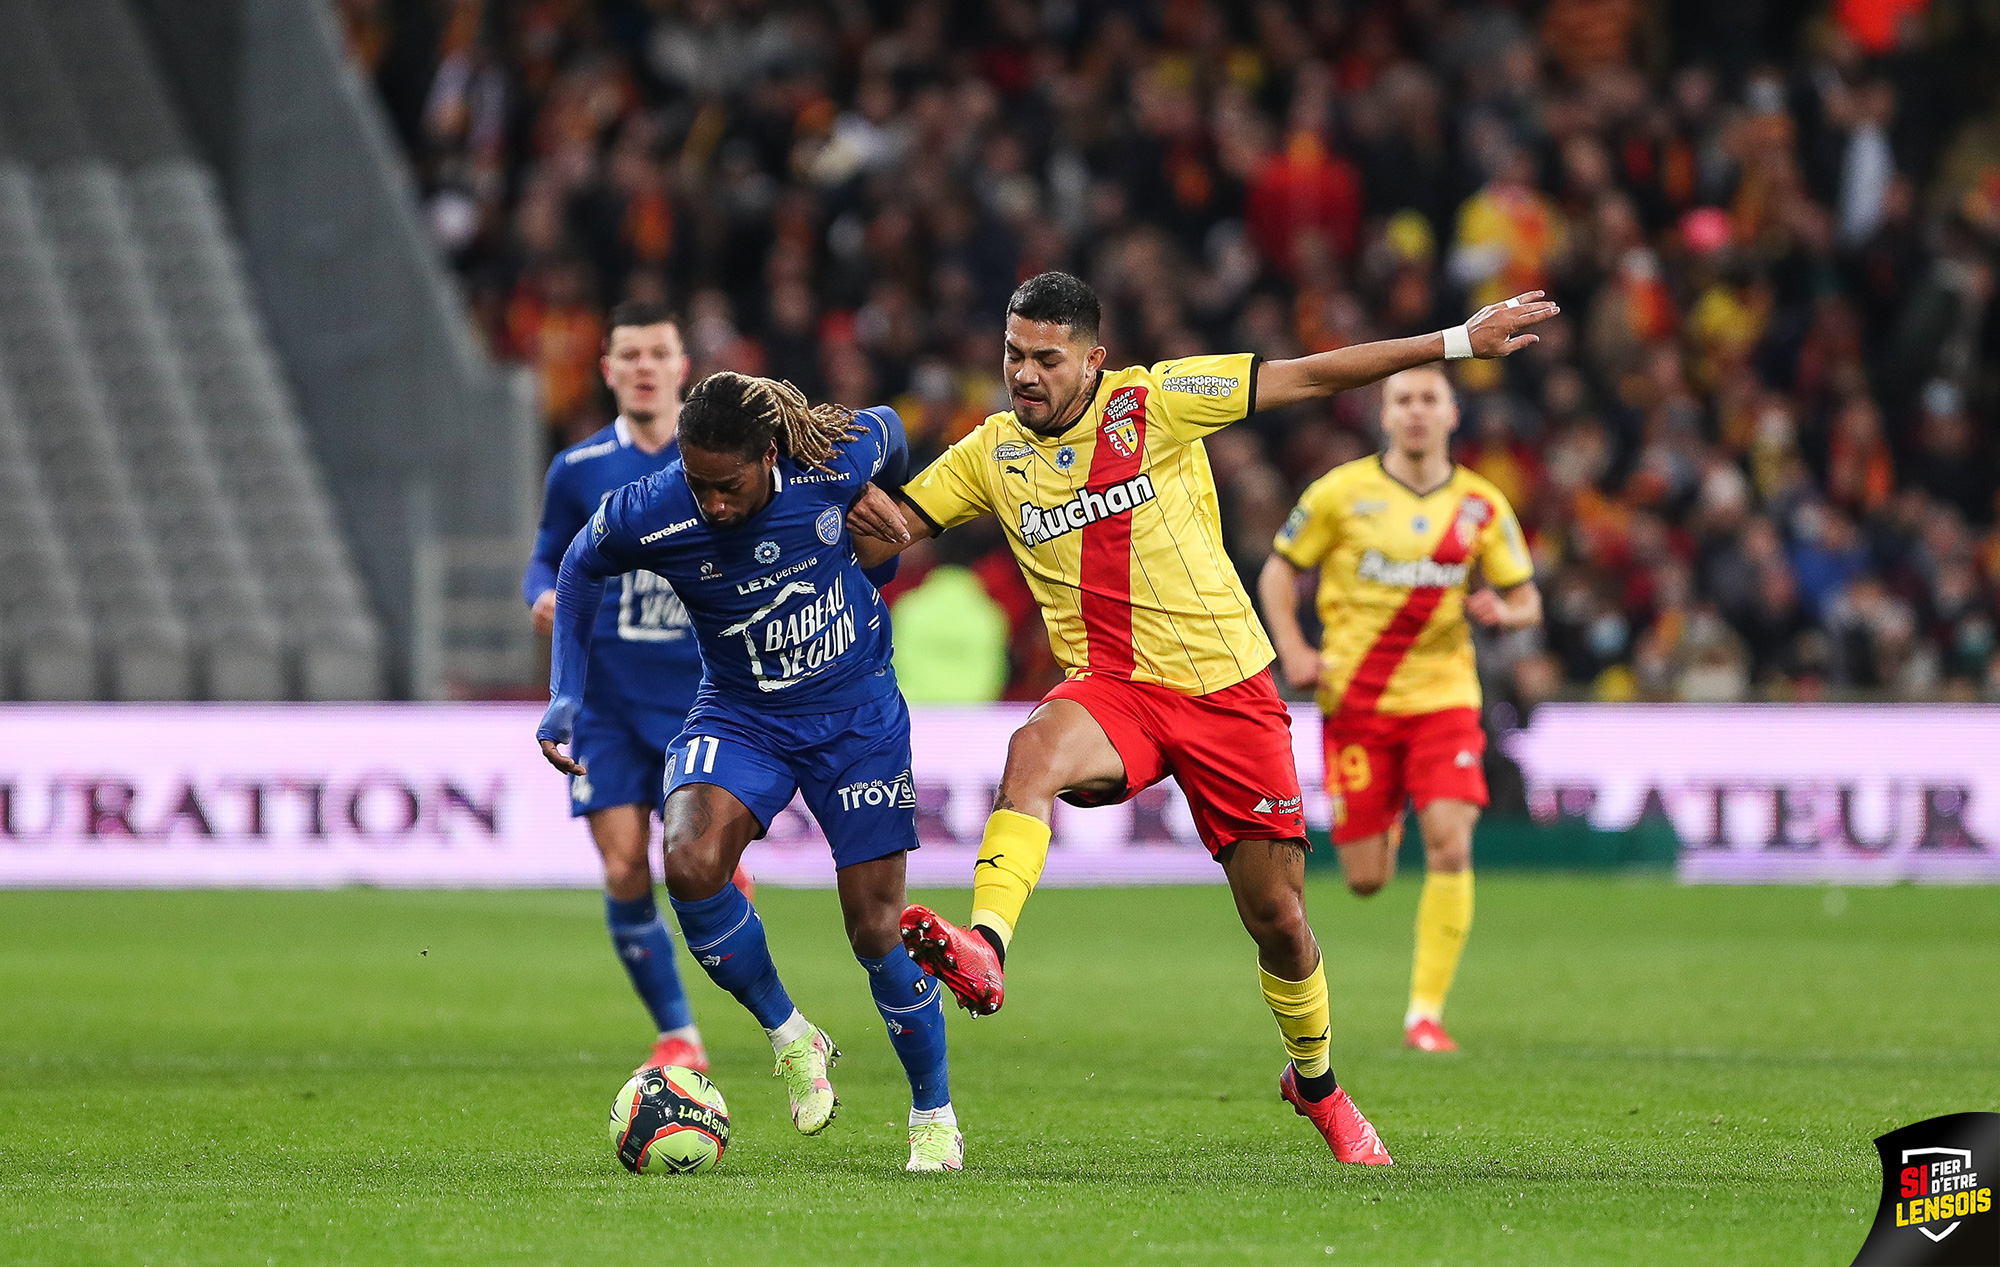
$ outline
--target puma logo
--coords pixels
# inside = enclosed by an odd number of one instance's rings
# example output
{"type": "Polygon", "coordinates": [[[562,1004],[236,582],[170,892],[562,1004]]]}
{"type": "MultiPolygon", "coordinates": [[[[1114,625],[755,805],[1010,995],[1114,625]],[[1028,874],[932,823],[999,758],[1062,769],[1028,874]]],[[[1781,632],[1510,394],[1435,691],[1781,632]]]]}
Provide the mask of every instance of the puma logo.
{"type": "Polygon", "coordinates": [[[1330,1034],[1330,1027],[1317,1036],[1296,1038],[1294,1041],[1301,1044],[1307,1044],[1320,1043],[1328,1041],[1330,1034]]]}
{"type": "Polygon", "coordinates": [[[982,857],[977,860],[975,864],[975,873],[978,866],[985,865],[991,865],[997,868],[999,859],[1004,857],[1004,853],[998,853],[989,858],[982,857]]]}
{"type": "Polygon", "coordinates": [[[1027,465],[1016,466],[1003,464],[1003,470],[1027,479],[1029,472],[1027,465]]]}

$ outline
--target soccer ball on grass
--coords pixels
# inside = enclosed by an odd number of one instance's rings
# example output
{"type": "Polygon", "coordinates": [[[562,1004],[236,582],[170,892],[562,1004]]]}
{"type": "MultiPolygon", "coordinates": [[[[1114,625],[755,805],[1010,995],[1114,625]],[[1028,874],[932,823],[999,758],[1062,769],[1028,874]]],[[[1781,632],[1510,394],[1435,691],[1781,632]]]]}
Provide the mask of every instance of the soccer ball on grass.
{"type": "Polygon", "coordinates": [[[730,1121],[724,1099],[718,1088],[703,1074],[681,1066],[641,1068],[620,1090],[610,1112],[609,1133],[621,1164],[634,1173],[663,1174],[689,1174],[710,1171],[718,1165],[729,1139],[730,1121]]]}

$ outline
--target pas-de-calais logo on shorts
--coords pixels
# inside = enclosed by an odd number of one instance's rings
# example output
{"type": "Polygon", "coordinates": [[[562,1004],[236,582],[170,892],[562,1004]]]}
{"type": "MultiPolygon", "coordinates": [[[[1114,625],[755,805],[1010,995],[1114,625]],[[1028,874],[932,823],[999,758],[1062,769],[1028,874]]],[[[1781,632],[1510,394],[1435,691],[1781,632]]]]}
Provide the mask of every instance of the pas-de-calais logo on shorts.
{"type": "Polygon", "coordinates": [[[1883,1193],[1873,1226],[1855,1261],[1855,1267],[1927,1267],[1947,1265],[2000,1264],[2000,1211],[1994,1208],[1994,1180],[2000,1176],[2000,1112],[1967,1112],[1931,1118],[1875,1138],[1883,1169],[1883,1193]]]}
{"type": "Polygon", "coordinates": [[[842,524],[842,516],[837,508],[829,508],[820,514],[816,521],[816,533],[823,544],[832,545],[837,541],[842,524]]]}

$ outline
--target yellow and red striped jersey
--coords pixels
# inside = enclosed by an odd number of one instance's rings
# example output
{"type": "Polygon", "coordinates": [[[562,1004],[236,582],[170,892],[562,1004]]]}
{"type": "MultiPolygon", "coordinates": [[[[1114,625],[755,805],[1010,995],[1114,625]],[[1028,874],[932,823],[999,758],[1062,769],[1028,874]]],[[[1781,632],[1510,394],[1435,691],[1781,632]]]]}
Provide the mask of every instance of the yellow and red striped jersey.
{"type": "Polygon", "coordinates": [[[1319,704],[1327,712],[1348,709],[1406,716],[1480,704],[1481,695],[1463,604],[1470,568],[1476,562],[1488,584],[1504,589],[1530,580],[1534,570],[1517,521],[1506,499],[1492,483],[1461,466],[1439,487],[1421,495],[1389,476],[1378,455],[1340,465],[1307,488],[1273,544],[1278,553],[1301,569],[1319,567],[1318,610],[1324,627],[1319,704]]]}
{"type": "Polygon", "coordinates": [[[1056,657],[1070,676],[1091,673],[1159,685],[1186,695],[1203,695],[1235,685],[1262,670],[1275,656],[1253,607],[1224,550],[1215,487],[1201,438],[1253,412],[1257,357],[1243,354],[1197,357],[1103,373],[1090,407],[1066,433],[1049,438],[1023,427],[1011,411],[993,414],[905,486],[903,495],[938,531],[990,512],[999,516],[1024,576],[1039,603],[1056,657]]]}

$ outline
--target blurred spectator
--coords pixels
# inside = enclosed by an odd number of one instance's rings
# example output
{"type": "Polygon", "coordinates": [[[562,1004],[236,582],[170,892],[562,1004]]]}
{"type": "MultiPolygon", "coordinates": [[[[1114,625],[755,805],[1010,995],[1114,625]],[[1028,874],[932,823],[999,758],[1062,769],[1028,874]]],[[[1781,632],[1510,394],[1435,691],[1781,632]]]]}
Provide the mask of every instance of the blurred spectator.
{"type": "Polygon", "coordinates": [[[936,561],[917,584],[895,599],[892,609],[896,676],[905,696],[912,702],[937,703],[989,702],[1000,698],[1008,680],[1009,618],[966,565],[966,547],[988,544],[962,529],[943,535],[933,548],[936,561]]]}
{"type": "MultiPolygon", "coordinates": [[[[1502,485],[1518,508],[1549,599],[1545,633],[1486,648],[1495,697],[1742,698],[2000,696],[2000,324],[1994,276],[2000,260],[2000,23],[1926,0],[1838,0],[1830,8],[1648,5],[1635,0],[1553,0],[1544,6],[1143,0],[1130,5],[578,0],[338,0],[349,53],[378,86],[419,181],[426,221],[464,282],[470,316],[489,348],[537,369],[551,446],[599,424],[608,410],[594,371],[602,305],[641,296],[681,311],[696,375],[731,368],[787,377],[816,398],[897,405],[924,460],[1000,408],[998,314],[1017,281],[1047,267],[1077,271],[1101,291],[1114,364],[1241,349],[1271,358],[1437,329],[1513,292],[1548,289],[1566,309],[1520,357],[1461,365],[1460,459],[1502,485]]],[[[1373,392],[1264,416],[1208,440],[1231,561],[1252,572],[1303,484],[1375,445],[1373,392]]],[[[1035,698],[1055,674],[1030,595],[991,536],[975,558],[902,581],[920,656],[959,633],[925,606],[981,611],[982,657],[1011,698],[1035,698]]]]}

